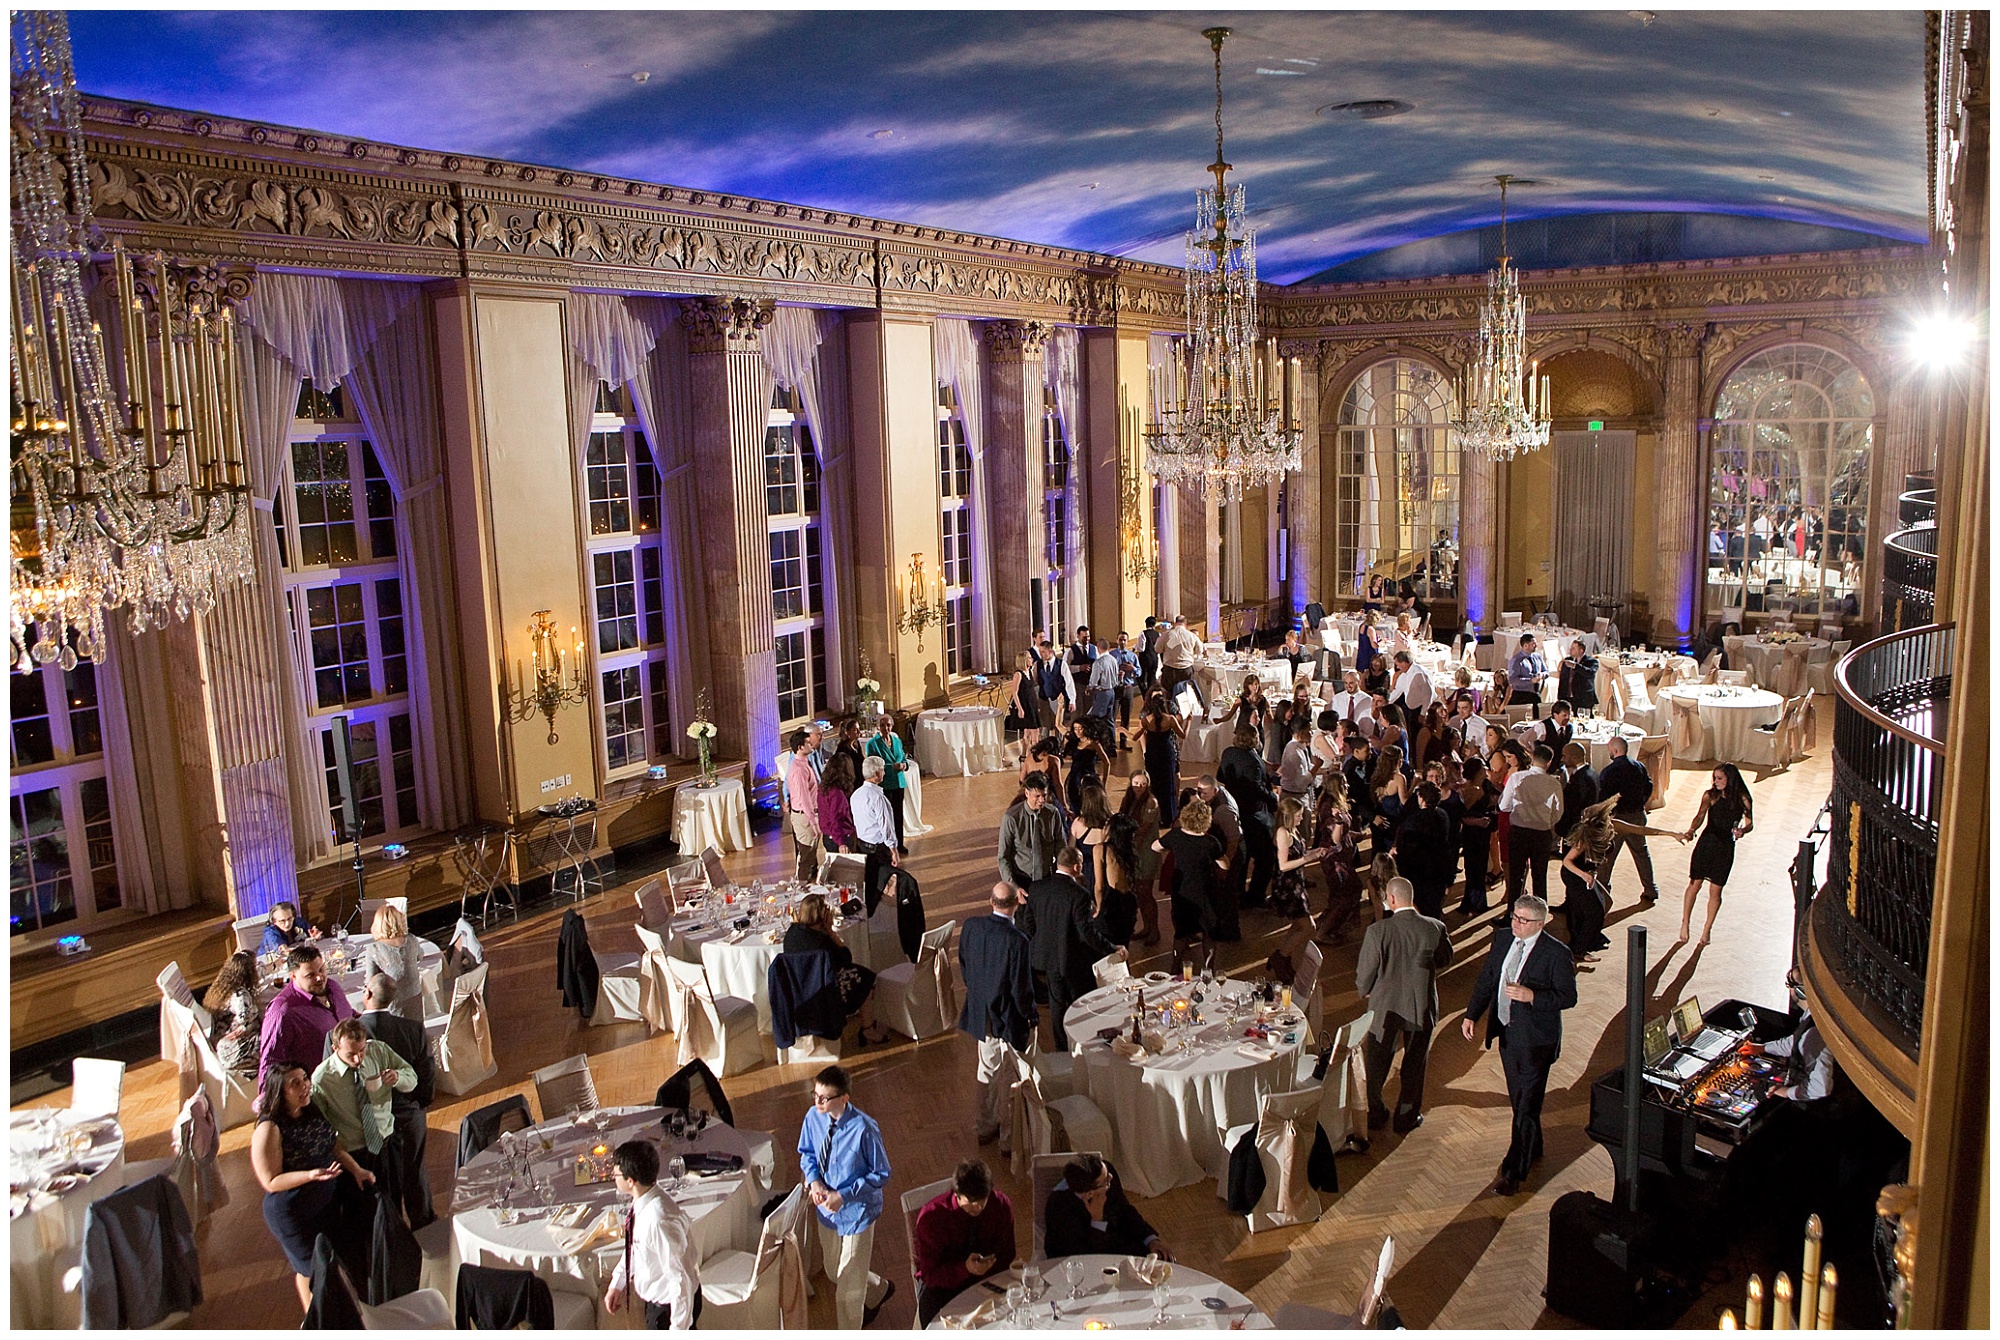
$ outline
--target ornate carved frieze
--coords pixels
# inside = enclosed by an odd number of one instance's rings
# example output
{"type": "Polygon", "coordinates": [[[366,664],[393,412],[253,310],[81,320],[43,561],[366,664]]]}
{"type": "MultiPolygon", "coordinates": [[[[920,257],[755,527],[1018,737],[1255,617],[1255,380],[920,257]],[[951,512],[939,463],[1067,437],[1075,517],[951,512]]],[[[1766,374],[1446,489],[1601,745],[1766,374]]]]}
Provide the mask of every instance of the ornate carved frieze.
{"type": "Polygon", "coordinates": [[[995,358],[1011,361],[1040,358],[1044,355],[1047,341],[1052,331],[1047,323],[1036,321],[1002,321],[989,322],[984,329],[986,343],[990,354],[995,358]]]}
{"type": "Polygon", "coordinates": [[[688,333],[690,354],[709,354],[750,351],[756,349],[760,332],[773,319],[775,304],[772,300],[740,296],[720,297],[709,296],[697,298],[681,305],[679,318],[688,333]]]}

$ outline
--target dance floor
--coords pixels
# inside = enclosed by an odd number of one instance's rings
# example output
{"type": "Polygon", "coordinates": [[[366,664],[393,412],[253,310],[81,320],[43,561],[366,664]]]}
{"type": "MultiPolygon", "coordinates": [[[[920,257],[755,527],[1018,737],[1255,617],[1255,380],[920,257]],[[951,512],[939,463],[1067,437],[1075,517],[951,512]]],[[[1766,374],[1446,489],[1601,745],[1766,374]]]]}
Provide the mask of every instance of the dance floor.
{"type": "MultiPolygon", "coordinates": [[[[1620,860],[1607,930],[1613,946],[1580,980],[1580,1004],[1566,1016],[1564,1052],[1551,1077],[1545,1120],[1547,1155],[1522,1193],[1504,1200],[1487,1192],[1509,1137],[1509,1112],[1498,1058],[1461,1039],[1457,1028],[1493,919],[1466,928],[1449,916],[1459,957],[1441,983],[1443,1015],[1431,1059],[1426,1124],[1406,1137],[1379,1131],[1369,1152],[1340,1158],[1341,1190],[1317,1224],[1250,1235],[1208,1181],[1139,1204],[1185,1261],[1238,1287],[1269,1312],[1288,1299],[1344,1311],[1352,1307],[1384,1234],[1396,1235],[1399,1261],[1388,1291],[1410,1327],[1487,1328],[1569,1324],[1542,1305],[1550,1206],[1573,1188],[1611,1193],[1611,1157],[1585,1136],[1590,1078],[1617,1064],[1621,1047],[1627,924],[1647,925],[1650,993],[1659,1012],[1692,992],[1708,1003],[1734,996],[1782,1008],[1792,923],[1787,868],[1829,789],[1829,723],[1823,719],[1811,758],[1752,783],[1758,826],[1742,843],[1710,947],[1674,946],[1691,845],[1651,839],[1663,898],[1642,909],[1629,860],[1620,860]]],[[[492,966],[489,991],[500,1074],[471,1096],[440,1099],[430,1112],[430,1180],[444,1208],[460,1117],[511,1092],[528,1092],[530,1071],[581,1051],[587,1053],[604,1103],[645,1103],[673,1066],[674,1041],[636,1023],[588,1029],[560,1005],[553,964],[560,910],[546,910],[485,936],[492,966]]],[[[909,1327],[915,1307],[897,1195],[950,1173],[957,1160],[979,1153],[994,1166],[998,1183],[1016,1202],[1020,1251],[1028,1251],[1027,1187],[975,1133],[974,1044],[959,1034],[846,1050],[856,1104],[880,1121],[894,1168],[873,1265],[899,1286],[877,1325],[909,1327]]],[[[205,1300],[189,1323],[200,1328],[294,1328],[299,1304],[280,1250],[263,1225],[244,1126],[223,1136],[221,1167],[232,1199],[202,1231],[205,1300]]],[[[1012,775],[926,781],[925,810],[936,831],[911,843],[910,867],[920,880],[932,924],[978,911],[994,879],[994,828],[1015,787],[1012,775]]],[[[790,1151],[809,1101],[809,1067],[768,1065],[726,1081],[739,1125],[777,1131],[782,1186],[798,1179],[790,1151]]],[[[178,1090],[174,1071],[157,1058],[128,1072],[123,1109],[133,1160],[165,1156],[178,1090]]],[[[1322,978],[1328,1024],[1354,1019],[1365,1006],[1352,987],[1358,935],[1330,953],[1322,978]]],[[[626,928],[636,917],[628,882],[586,905],[597,948],[637,948],[626,928]]],[[[785,873],[793,862],[788,839],[773,832],[727,862],[737,878],[785,873]]],[[[1224,947],[1226,963],[1255,973],[1279,928],[1273,915],[1246,911],[1243,942],[1224,947]]],[[[1707,782],[1707,768],[1682,767],[1656,826],[1685,826],[1707,782]]],[[[1729,1298],[1717,1287],[1690,1308],[1681,1325],[1711,1329],[1729,1298]]],[[[815,1326],[833,1324],[824,1289],[813,1302],[815,1326]]],[[[1136,969],[1166,965],[1143,950],[1136,969]]],[[[40,1106],[67,1102],[67,1090],[37,1101],[40,1106]]]]}

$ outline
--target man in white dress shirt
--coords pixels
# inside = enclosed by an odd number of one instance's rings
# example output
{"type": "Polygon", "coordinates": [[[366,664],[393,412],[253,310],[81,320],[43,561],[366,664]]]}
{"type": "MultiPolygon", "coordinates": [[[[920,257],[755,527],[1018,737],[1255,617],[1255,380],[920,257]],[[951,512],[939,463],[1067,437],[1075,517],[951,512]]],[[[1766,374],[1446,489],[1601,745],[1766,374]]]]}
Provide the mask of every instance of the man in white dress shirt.
{"type": "MultiPolygon", "coordinates": [[[[1194,682],[1194,667],[1203,654],[1201,640],[1189,629],[1185,615],[1176,615],[1171,629],[1160,641],[1161,683],[1171,704],[1181,684],[1194,682]]],[[[1207,704],[1197,683],[1194,690],[1204,709],[1207,704]]]]}
{"type": "Polygon", "coordinates": [[[1410,652],[1397,651],[1394,657],[1394,674],[1388,700],[1401,703],[1407,710],[1422,710],[1434,700],[1434,692],[1428,673],[1414,666],[1410,652]]]}
{"type": "Polygon", "coordinates": [[[850,798],[852,816],[857,836],[862,843],[884,848],[891,863],[899,865],[894,823],[894,809],[880,783],[886,772],[886,761],[879,756],[869,755],[862,762],[862,781],[850,798]]]}
{"type": "Polygon", "coordinates": [[[1508,845],[1508,882],[1510,899],[1521,897],[1531,869],[1535,896],[1546,903],[1548,863],[1554,853],[1554,830],[1564,812],[1564,791],[1562,779],[1552,774],[1554,756],[1545,745],[1537,745],[1532,752],[1532,767],[1509,778],[1500,802],[1501,811],[1511,816],[1508,845]]]}
{"type": "Polygon", "coordinates": [[[1372,721],[1373,711],[1372,697],[1361,690],[1359,674],[1350,668],[1344,672],[1342,678],[1342,689],[1331,696],[1328,702],[1328,709],[1334,713],[1337,719],[1359,724],[1363,721],[1372,721]]]}
{"type": "Polygon", "coordinates": [[[633,1296],[643,1304],[646,1329],[693,1329],[701,1310],[700,1286],[690,1218],[673,1199],[658,1189],[659,1151],[650,1141],[634,1140],[619,1145],[614,1152],[614,1187],[632,1202],[626,1220],[624,1251],[604,1298],[607,1312],[617,1314],[633,1296]]]}

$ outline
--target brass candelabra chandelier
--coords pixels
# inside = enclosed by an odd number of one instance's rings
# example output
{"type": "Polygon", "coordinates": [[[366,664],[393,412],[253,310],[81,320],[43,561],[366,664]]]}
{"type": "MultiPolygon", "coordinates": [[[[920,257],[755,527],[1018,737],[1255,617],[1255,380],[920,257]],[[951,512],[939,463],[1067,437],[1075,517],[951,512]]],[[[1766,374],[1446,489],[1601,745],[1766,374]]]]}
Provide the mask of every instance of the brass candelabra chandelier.
{"type": "Polygon", "coordinates": [[[505,686],[503,665],[504,710],[509,723],[523,723],[539,713],[547,719],[549,729],[546,741],[550,746],[560,742],[554,719],[559,709],[567,703],[588,703],[589,693],[582,642],[575,639],[576,628],[571,629],[575,658],[557,642],[557,625],[550,610],[539,610],[533,613],[528,629],[531,642],[532,672],[517,659],[513,686],[505,686]]]}
{"type": "Polygon", "coordinates": [[[99,659],[104,649],[104,610],[129,605],[134,632],[213,607],[217,584],[250,577],[248,479],[236,369],[231,293],[211,272],[170,266],[164,254],[151,256],[142,287],[123,248],[113,248],[109,276],[116,302],[113,350],[89,310],[83,270],[92,263],[95,234],[66,16],[58,11],[16,11],[11,19],[13,229],[10,276],[10,664],[18,669],[99,659]]]}
{"type": "Polygon", "coordinates": [[[1496,268],[1488,277],[1487,296],[1481,308],[1476,362],[1461,380],[1458,396],[1463,415],[1450,426],[1461,448],[1477,451],[1496,461],[1510,460],[1519,452],[1539,449],[1550,441],[1549,378],[1538,376],[1538,365],[1527,357],[1525,303],[1506,249],[1506,194],[1509,184],[1521,180],[1504,173],[1495,178],[1501,190],[1501,251],[1496,268]]]}
{"type": "Polygon", "coordinates": [[[924,633],[928,628],[942,624],[945,616],[945,604],[942,579],[926,577],[924,555],[920,552],[912,552],[909,569],[898,577],[899,613],[897,626],[903,634],[916,634],[918,650],[922,651],[924,633]]]}
{"type": "Polygon", "coordinates": [[[1245,188],[1228,186],[1223,148],[1221,49],[1230,29],[1220,26],[1203,32],[1213,47],[1216,91],[1214,186],[1198,193],[1196,227],[1186,235],[1185,287],[1187,327],[1186,340],[1176,342],[1169,364],[1152,375],[1153,425],[1148,433],[1150,470],[1160,481],[1214,488],[1225,502],[1301,468],[1302,444],[1298,360],[1281,365],[1274,340],[1258,343],[1255,231],[1247,224],[1245,188]]]}

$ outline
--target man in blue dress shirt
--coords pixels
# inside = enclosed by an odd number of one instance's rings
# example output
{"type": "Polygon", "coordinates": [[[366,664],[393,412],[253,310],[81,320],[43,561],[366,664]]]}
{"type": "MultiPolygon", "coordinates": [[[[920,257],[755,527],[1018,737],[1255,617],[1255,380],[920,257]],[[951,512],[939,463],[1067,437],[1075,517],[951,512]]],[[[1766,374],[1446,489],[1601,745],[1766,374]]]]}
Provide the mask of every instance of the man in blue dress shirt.
{"type": "Polygon", "coordinates": [[[1507,671],[1510,693],[1508,705],[1534,704],[1540,701],[1541,685],[1548,672],[1547,664],[1533,634],[1523,634],[1515,653],[1508,662],[1507,671]]]}
{"type": "Polygon", "coordinates": [[[894,1291],[894,1284],[869,1270],[874,1227],[883,1210],[883,1189],[892,1174],[877,1124],[849,1101],[850,1081],[847,1072],[837,1065],[827,1067],[814,1076],[814,1106],[803,1122],[798,1147],[802,1176],[817,1211],[823,1264],[834,1287],[837,1327],[858,1330],[894,1291]]]}

